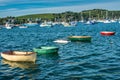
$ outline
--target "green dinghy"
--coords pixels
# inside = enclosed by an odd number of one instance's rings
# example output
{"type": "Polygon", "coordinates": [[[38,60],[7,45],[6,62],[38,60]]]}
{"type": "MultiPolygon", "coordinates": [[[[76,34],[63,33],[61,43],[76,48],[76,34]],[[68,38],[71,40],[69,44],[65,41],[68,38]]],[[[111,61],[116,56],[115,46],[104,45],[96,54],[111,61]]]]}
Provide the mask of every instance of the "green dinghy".
{"type": "Polygon", "coordinates": [[[47,47],[49,46],[45,47],[44,46],[42,47],[34,48],[33,51],[39,54],[47,54],[58,53],[59,48],[57,47],[47,47]]]}
{"type": "Polygon", "coordinates": [[[67,38],[73,42],[79,41],[80,42],[91,42],[91,36],[70,36],[67,38]]]}

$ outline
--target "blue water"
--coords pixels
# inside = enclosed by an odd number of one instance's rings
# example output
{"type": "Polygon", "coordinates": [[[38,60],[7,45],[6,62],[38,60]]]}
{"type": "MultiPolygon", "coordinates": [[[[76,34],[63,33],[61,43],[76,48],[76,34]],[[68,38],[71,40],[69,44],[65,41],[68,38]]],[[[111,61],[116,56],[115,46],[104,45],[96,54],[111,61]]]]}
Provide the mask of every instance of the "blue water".
{"type": "Polygon", "coordinates": [[[55,46],[59,47],[59,49],[58,54],[54,55],[41,55],[37,56],[37,60],[35,63],[15,62],[6,61],[0,57],[1,62],[0,65],[0,80],[25,80],[29,79],[34,80],[36,79],[41,80],[120,80],[120,24],[118,23],[104,24],[100,23],[93,25],[86,25],[79,23],[80,24],[76,27],[67,27],[57,26],[50,28],[42,28],[38,26],[32,27],[31,27],[24,29],[14,28],[10,30],[5,29],[1,29],[0,32],[0,52],[11,50],[12,50],[32,51],[33,48],[40,46],[55,46]],[[67,37],[72,35],[87,35],[92,36],[92,41],[87,43],[81,42],[71,42],[67,44],[62,44],[54,43],[53,41],[57,39],[67,39],[67,37]],[[114,31],[117,33],[113,36],[102,36],[100,35],[100,31],[114,31]]]}

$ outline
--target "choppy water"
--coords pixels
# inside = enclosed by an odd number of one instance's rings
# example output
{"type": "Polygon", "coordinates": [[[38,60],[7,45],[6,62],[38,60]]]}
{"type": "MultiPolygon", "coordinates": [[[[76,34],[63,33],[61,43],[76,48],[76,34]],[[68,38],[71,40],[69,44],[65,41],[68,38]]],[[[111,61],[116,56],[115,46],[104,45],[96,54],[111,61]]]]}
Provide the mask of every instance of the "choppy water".
{"type": "Polygon", "coordinates": [[[37,56],[37,60],[36,63],[25,63],[21,62],[21,63],[14,62],[10,62],[5,60],[0,57],[1,62],[0,65],[0,80],[20,80],[25,80],[30,79],[35,80],[33,79],[50,80],[120,80],[120,24],[116,23],[110,24],[103,24],[99,23],[99,24],[92,25],[88,25],[80,24],[76,27],[60,27],[58,26],[50,28],[42,28],[37,26],[24,29],[15,28],[10,30],[5,29],[1,29],[0,32],[0,52],[11,50],[15,50],[32,51],[33,48],[44,45],[51,46],[55,46],[59,47],[59,51],[57,55],[41,55],[37,56]],[[92,36],[92,41],[89,43],[75,42],[71,42],[67,44],[58,44],[53,42],[54,40],[59,39],[65,39],[69,36],[71,36],[72,35],[87,35],[92,36]],[[106,31],[104,30],[110,31],[114,31],[117,33],[113,36],[108,37],[102,36],[100,35],[100,31],[106,31]]]}

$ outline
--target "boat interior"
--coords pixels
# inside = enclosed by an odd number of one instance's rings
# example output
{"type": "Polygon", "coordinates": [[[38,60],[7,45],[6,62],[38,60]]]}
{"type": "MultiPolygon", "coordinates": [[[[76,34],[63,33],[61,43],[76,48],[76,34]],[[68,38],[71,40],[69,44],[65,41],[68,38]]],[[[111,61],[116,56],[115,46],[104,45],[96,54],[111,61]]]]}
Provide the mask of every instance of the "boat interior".
{"type": "Polygon", "coordinates": [[[34,52],[28,52],[16,51],[8,51],[3,53],[6,53],[4,54],[16,55],[23,55],[28,54],[32,54],[34,52]]]}
{"type": "Polygon", "coordinates": [[[68,38],[90,38],[92,36],[71,36],[68,38]]]}

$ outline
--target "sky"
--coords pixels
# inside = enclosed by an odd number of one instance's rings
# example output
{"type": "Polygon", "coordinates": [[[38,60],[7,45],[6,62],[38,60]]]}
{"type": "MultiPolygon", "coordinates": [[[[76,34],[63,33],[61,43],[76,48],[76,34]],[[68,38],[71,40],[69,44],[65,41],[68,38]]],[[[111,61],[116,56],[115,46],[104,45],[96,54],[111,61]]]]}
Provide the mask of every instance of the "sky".
{"type": "Polygon", "coordinates": [[[50,13],[59,13],[67,11],[80,12],[84,10],[95,9],[100,9],[115,10],[120,10],[120,0],[0,0],[0,17],[13,16],[19,16],[31,14],[35,14],[50,13]]]}

